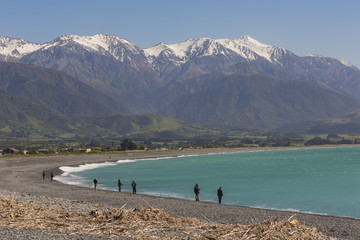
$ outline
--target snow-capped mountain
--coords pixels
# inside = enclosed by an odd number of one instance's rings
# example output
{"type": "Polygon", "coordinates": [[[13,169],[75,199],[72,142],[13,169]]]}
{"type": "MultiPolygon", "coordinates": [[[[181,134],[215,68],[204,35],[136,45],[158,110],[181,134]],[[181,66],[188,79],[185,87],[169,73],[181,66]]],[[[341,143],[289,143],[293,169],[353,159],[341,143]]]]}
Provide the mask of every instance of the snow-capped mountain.
{"type": "Polygon", "coordinates": [[[257,59],[262,58],[272,62],[276,61],[278,57],[287,52],[285,49],[262,43],[248,36],[243,37],[235,40],[225,39],[212,39],[208,38],[190,39],[180,43],[174,44],[160,44],[143,50],[154,60],[164,53],[169,56],[170,55],[178,60],[178,63],[183,63],[194,57],[207,56],[221,54],[225,56],[233,55],[237,55],[248,61],[259,60],[257,59]]]}
{"type": "Polygon", "coordinates": [[[127,40],[119,37],[101,34],[97,34],[93,36],[64,35],[58,38],[48,44],[45,44],[41,50],[41,51],[45,51],[51,48],[58,47],[62,47],[66,46],[70,44],[76,44],[82,46],[89,51],[96,52],[103,55],[115,57],[114,58],[119,61],[124,62],[126,57],[126,51],[130,51],[140,55],[142,53],[141,49],[140,49],[133,44],[127,40]]]}
{"type": "Polygon", "coordinates": [[[14,59],[18,59],[26,55],[39,49],[44,45],[41,44],[31,43],[27,41],[22,39],[18,39],[0,36],[0,55],[3,60],[8,61],[14,59]]]}
{"type": "MultiPolygon", "coordinates": [[[[286,49],[262,43],[248,36],[232,40],[228,39],[213,39],[209,38],[191,39],[176,44],[166,44],[162,43],[150,48],[142,49],[125,39],[115,36],[99,34],[92,36],[65,35],[57,38],[50,42],[41,44],[31,43],[23,40],[0,37],[0,61],[16,61],[59,70],[86,83],[124,105],[134,113],[152,113],[167,109],[164,113],[184,119],[188,117],[176,113],[178,107],[185,103],[192,104],[188,99],[196,99],[205,106],[210,98],[206,96],[207,90],[222,87],[227,94],[236,94],[223,86],[225,79],[229,77],[232,84],[241,77],[230,76],[266,76],[268,80],[294,81],[307,82],[301,94],[306,94],[306,90],[312,85],[342,94],[348,94],[360,100],[360,70],[347,62],[315,55],[300,57],[286,49]]],[[[240,104],[228,109],[228,116],[242,115],[240,104]]],[[[204,114],[213,111],[214,116],[222,114],[214,110],[218,102],[212,102],[212,109],[203,109],[204,114]]],[[[203,121],[207,117],[197,115],[199,110],[195,108],[192,112],[195,119],[203,121]]],[[[233,95],[228,97],[230,102],[242,97],[233,95]]],[[[284,84],[283,92],[287,92],[292,84],[284,84]]],[[[266,95],[270,98],[283,93],[278,92],[266,95]]],[[[276,102],[276,99],[263,99],[263,102],[276,102]]],[[[306,96],[299,96],[296,101],[307,99],[306,96]]],[[[328,99],[331,94],[324,94],[324,98],[328,99]]],[[[216,120],[212,119],[212,123],[221,122],[216,120]]],[[[259,123],[267,120],[260,118],[259,123]]],[[[219,97],[219,104],[224,101],[219,97]]],[[[279,116],[274,113],[274,120],[279,116]]],[[[191,107],[184,106],[185,111],[191,107]]],[[[225,106],[217,106],[219,110],[225,106]]],[[[276,85],[279,90],[282,86],[276,85]]],[[[259,99],[250,99],[255,102],[259,99]]],[[[250,79],[246,84],[251,84],[250,79]]]]}
{"type": "MultiPolygon", "coordinates": [[[[108,57],[113,57],[116,61],[125,62],[123,61],[134,62],[133,67],[138,67],[136,62],[140,57],[142,64],[149,64],[159,73],[169,65],[181,66],[195,59],[218,56],[217,58],[227,62],[219,64],[222,66],[228,66],[241,61],[245,61],[249,62],[256,61],[267,61],[273,64],[283,64],[282,59],[296,55],[286,49],[262,43],[249,36],[245,36],[234,40],[226,39],[213,39],[209,38],[189,39],[180,43],[170,44],[166,44],[162,43],[152,47],[143,49],[136,46],[128,40],[115,36],[100,34],[92,36],[66,35],[60,37],[48,43],[39,44],[29,42],[25,40],[6,37],[0,37],[0,54],[3,60],[16,60],[23,61],[22,58],[28,59],[27,56],[35,52],[50,52],[54,53],[54,48],[66,48],[70,51],[77,52],[87,52],[99,54],[108,57]]],[[[340,62],[347,67],[357,68],[349,62],[340,60],[340,62]]],[[[308,55],[307,58],[312,57],[318,59],[323,57],[316,55],[308,55]]]]}
{"type": "Polygon", "coordinates": [[[104,55],[109,55],[113,56],[117,60],[124,61],[125,53],[124,55],[125,50],[128,50],[139,53],[143,51],[138,48],[133,44],[127,40],[119,37],[101,34],[97,34],[93,36],[88,36],[68,35],[62,36],[48,43],[39,44],[35,43],[32,43],[22,39],[18,39],[0,36],[0,54],[6,58],[14,58],[18,59],[26,55],[38,50],[45,51],[54,47],[59,46],[64,46],[70,44],[77,44],[82,46],[88,50],[91,51],[97,52],[104,55]]]}
{"type": "Polygon", "coordinates": [[[273,65],[282,65],[281,60],[294,54],[285,49],[262,43],[248,36],[245,36],[241,38],[232,40],[228,39],[213,39],[207,38],[193,39],[189,39],[183,42],[175,44],[159,44],[153,47],[148,48],[144,50],[154,68],[167,83],[171,82],[175,79],[185,79],[193,75],[201,75],[216,71],[225,71],[229,73],[234,72],[228,68],[238,63],[261,62],[266,62],[273,65]]]}
{"type": "MultiPolygon", "coordinates": [[[[65,47],[76,52],[77,48],[72,46],[80,46],[86,51],[112,57],[116,60],[121,62],[133,60],[131,55],[136,55],[141,56],[156,69],[156,65],[166,60],[167,64],[182,65],[195,58],[208,57],[219,55],[230,61],[227,65],[231,64],[235,61],[249,61],[265,60],[275,64],[282,64],[281,60],[285,55],[295,55],[286,49],[262,43],[249,36],[245,36],[234,40],[226,39],[213,39],[209,38],[189,39],[180,43],[170,44],[161,43],[155,46],[143,49],[139,48],[126,39],[115,36],[101,34],[97,34],[93,36],[65,35],[60,37],[48,43],[39,44],[29,42],[25,40],[6,37],[0,37],[0,54],[6,62],[7,59],[20,59],[34,52],[39,51],[45,52],[55,48],[65,47]]],[[[356,67],[348,62],[341,60],[340,62],[348,67],[356,67]]],[[[322,56],[309,54],[305,57],[311,57],[318,58],[322,56]]]]}
{"type": "MultiPolygon", "coordinates": [[[[106,94],[121,102],[130,101],[126,99],[135,99],[139,96],[147,96],[158,86],[159,82],[157,74],[149,63],[142,50],[127,40],[115,36],[111,36],[100,34],[92,36],[86,36],[70,35],[62,36],[50,42],[45,44],[40,48],[20,58],[19,62],[33,64],[47,68],[57,69],[66,73],[96,88],[106,94]]],[[[146,104],[138,104],[142,112],[152,108],[146,104]]],[[[132,101],[137,103],[137,100],[132,101]]]]}

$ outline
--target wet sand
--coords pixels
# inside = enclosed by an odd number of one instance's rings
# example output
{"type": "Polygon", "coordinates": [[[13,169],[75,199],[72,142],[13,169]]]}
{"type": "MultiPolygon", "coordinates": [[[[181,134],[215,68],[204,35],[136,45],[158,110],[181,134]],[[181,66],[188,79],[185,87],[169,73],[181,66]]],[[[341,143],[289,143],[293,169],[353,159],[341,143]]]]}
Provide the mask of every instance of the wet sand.
{"type": "MultiPolygon", "coordinates": [[[[81,201],[113,207],[121,207],[126,204],[125,208],[131,209],[142,206],[151,206],[155,208],[160,208],[177,216],[194,217],[219,223],[236,224],[246,224],[255,223],[277,218],[282,219],[296,219],[304,225],[317,228],[322,232],[330,236],[345,239],[360,239],[360,220],[349,218],[271,210],[253,208],[205,202],[198,202],[187,200],[157,197],[138,194],[134,195],[130,193],[100,190],[95,191],[91,188],[87,188],[70,185],[66,185],[55,181],[51,182],[49,178],[51,172],[58,174],[62,173],[57,167],[64,166],[75,166],[86,163],[99,163],[109,161],[114,161],[124,159],[132,159],[164,157],[222,152],[231,152],[243,150],[243,149],[215,149],[210,150],[177,151],[159,152],[142,152],[118,154],[102,154],[68,155],[33,157],[18,157],[0,158],[0,190],[5,190],[32,197],[43,196],[66,199],[76,201],[81,201]],[[46,171],[47,178],[43,181],[41,172],[46,171]]],[[[0,228],[0,234],[10,237],[4,239],[10,239],[16,237],[33,236],[37,234],[37,231],[29,230],[12,230],[0,228]]],[[[38,239],[57,239],[59,234],[50,231],[46,233],[42,232],[38,239]]],[[[78,238],[87,239],[92,239],[92,236],[78,236],[78,238]]],[[[78,239],[73,235],[66,239],[78,239]]]]}

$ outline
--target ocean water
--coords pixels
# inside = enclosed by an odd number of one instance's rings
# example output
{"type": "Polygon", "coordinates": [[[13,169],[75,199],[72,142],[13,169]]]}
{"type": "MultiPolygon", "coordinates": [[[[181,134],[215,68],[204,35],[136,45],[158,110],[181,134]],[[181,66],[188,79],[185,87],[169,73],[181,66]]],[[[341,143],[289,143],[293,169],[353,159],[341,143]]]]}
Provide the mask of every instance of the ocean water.
{"type": "Polygon", "coordinates": [[[62,167],[64,174],[55,179],[65,183],[93,187],[92,180],[98,178],[98,188],[117,190],[117,178],[123,182],[123,191],[131,192],[131,181],[136,180],[138,193],[167,197],[194,199],[193,187],[197,182],[200,187],[200,201],[208,201],[217,202],[216,190],[221,186],[224,192],[223,204],[229,204],[271,209],[285,210],[360,218],[360,147],[348,147],[344,148],[324,148],[262,151],[214,154],[145,160],[129,160],[110,163],[84,165],[77,167],[62,167]]]}

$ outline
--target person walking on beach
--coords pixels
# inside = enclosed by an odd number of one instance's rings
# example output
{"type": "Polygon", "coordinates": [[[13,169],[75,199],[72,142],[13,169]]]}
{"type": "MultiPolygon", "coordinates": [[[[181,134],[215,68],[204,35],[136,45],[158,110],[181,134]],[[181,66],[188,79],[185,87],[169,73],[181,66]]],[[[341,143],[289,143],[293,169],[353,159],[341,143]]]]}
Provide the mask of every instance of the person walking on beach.
{"type": "Polygon", "coordinates": [[[196,184],[194,187],[195,199],[195,201],[199,201],[200,188],[199,187],[197,183],[196,184]]]}
{"type": "Polygon", "coordinates": [[[45,179],[45,175],[46,175],[44,170],[42,174],[43,178],[44,179],[45,179]]]}
{"type": "Polygon", "coordinates": [[[223,196],[223,192],[221,187],[217,190],[217,194],[220,205],[221,203],[221,201],[223,196]]]}
{"type": "Polygon", "coordinates": [[[121,186],[124,184],[122,184],[120,179],[118,179],[118,188],[120,193],[121,191],[121,186]]]}
{"type": "Polygon", "coordinates": [[[133,194],[136,194],[136,184],[134,180],[133,180],[131,185],[133,190],[133,194]]]}
{"type": "Polygon", "coordinates": [[[93,180],[94,186],[95,192],[97,188],[97,184],[98,182],[96,178],[93,180]]]}
{"type": "Polygon", "coordinates": [[[52,171],[50,176],[51,178],[51,183],[53,181],[54,175],[52,171]]]}

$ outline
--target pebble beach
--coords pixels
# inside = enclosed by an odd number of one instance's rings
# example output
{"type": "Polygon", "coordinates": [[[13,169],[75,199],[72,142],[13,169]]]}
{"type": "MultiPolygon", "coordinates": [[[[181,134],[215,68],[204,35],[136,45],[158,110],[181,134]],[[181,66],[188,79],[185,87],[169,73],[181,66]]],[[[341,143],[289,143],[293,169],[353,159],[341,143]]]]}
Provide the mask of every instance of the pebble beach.
{"type": "MultiPolygon", "coordinates": [[[[89,212],[96,208],[100,211],[105,211],[110,208],[125,209],[130,210],[149,207],[162,210],[175,216],[194,218],[213,223],[224,224],[236,224],[247,225],[275,219],[285,220],[295,219],[304,226],[317,229],[327,236],[342,239],[360,239],[360,220],[351,218],[270,210],[205,202],[198,202],[187,200],[157,197],[145,195],[102,190],[95,191],[91,188],[63,184],[56,181],[51,182],[49,178],[51,171],[56,175],[62,174],[58,167],[65,166],[76,166],[86,163],[98,163],[129,159],[138,159],[198,154],[241,151],[232,149],[218,149],[214,150],[172,151],[157,152],[153,151],[116,154],[98,154],[64,155],[33,157],[0,157],[0,197],[11,199],[24,203],[31,203],[39,201],[43,204],[56,206],[60,210],[76,212],[89,212]],[[41,178],[44,170],[46,174],[46,179],[41,178]]],[[[0,226],[0,233],[1,239],[133,239],[129,236],[119,236],[115,237],[95,234],[71,233],[49,229],[40,229],[0,226]]]]}

